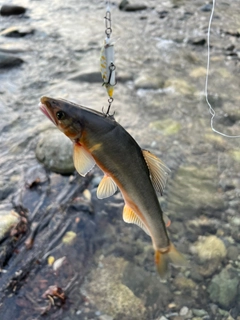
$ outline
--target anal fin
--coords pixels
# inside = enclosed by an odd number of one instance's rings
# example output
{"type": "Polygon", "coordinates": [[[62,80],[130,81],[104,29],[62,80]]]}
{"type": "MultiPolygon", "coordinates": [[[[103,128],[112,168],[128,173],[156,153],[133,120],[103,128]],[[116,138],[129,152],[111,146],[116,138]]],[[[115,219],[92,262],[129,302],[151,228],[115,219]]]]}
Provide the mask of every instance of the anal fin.
{"type": "Polygon", "coordinates": [[[125,205],[123,211],[123,218],[124,222],[128,223],[132,223],[137,225],[141,228],[149,235],[149,233],[146,227],[139,217],[136,214],[129,206],[125,205]]]}

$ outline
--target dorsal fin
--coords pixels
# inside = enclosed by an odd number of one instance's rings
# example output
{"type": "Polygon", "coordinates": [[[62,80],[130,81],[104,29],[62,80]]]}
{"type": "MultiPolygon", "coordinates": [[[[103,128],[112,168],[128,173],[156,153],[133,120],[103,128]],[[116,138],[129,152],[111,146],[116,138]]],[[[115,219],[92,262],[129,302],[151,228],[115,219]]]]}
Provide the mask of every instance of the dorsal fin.
{"type": "Polygon", "coordinates": [[[103,199],[112,196],[117,190],[117,186],[116,184],[110,176],[106,176],[106,174],[101,181],[98,187],[97,192],[97,196],[99,199],[103,199]]]}
{"type": "Polygon", "coordinates": [[[95,161],[89,152],[83,148],[80,144],[76,143],[74,144],[73,157],[74,165],[76,169],[80,175],[84,176],[94,167],[95,163],[95,161]]]}
{"type": "Polygon", "coordinates": [[[168,175],[169,174],[171,170],[157,157],[147,150],[142,150],[143,155],[149,169],[152,182],[153,185],[156,191],[160,193],[162,195],[165,187],[168,175]]]}
{"type": "Polygon", "coordinates": [[[124,222],[128,223],[132,223],[137,225],[141,228],[149,235],[149,233],[145,225],[144,224],[136,214],[129,206],[125,205],[123,211],[123,218],[124,222]]]}

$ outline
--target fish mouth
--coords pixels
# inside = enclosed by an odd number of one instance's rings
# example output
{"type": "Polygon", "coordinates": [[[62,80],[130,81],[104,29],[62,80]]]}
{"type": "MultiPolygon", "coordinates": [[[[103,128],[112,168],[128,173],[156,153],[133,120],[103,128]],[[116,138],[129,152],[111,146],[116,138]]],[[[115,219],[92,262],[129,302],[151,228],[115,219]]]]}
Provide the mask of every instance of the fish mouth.
{"type": "Polygon", "coordinates": [[[53,122],[53,124],[57,126],[57,124],[54,118],[48,110],[47,105],[42,103],[41,101],[38,106],[39,106],[40,110],[42,111],[45,116],[47,116],[48,119],[53,122]]]}

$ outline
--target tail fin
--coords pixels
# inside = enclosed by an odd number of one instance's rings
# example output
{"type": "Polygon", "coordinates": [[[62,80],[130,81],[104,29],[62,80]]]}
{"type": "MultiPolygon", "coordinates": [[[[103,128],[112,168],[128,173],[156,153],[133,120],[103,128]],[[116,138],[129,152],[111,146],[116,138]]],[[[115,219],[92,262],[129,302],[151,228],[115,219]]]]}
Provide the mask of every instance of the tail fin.
{"type": "Polygon", "coordinates": [[[163,252],[159,251],[161,250],[156,250],[155,253],[155,262],[157,270],[161,278],[166,278],[167,273],[168,269],[168,264],[171,263],[172,263],[179,266],[187,266],[188,264],[186,260],[177,250],[171,242],[169,248],[167,251],[163,252]]]}

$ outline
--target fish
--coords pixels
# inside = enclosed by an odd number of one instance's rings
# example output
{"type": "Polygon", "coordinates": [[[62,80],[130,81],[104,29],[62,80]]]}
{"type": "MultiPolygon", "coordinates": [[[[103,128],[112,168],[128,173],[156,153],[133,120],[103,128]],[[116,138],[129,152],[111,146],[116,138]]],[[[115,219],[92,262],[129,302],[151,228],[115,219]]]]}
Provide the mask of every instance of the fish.
{"type": "Polygon", "coordinates": [[[132,223],[137,225],[145,231],[151,238],[155,254],[155,262],[158,273],[163,279],[167,274],[169,263],[186,266],[186,260],[177,250],[170,240],[167,231],[163,213],[158,198],[157,193],[163,193],[169,170],[165,164],[157,157],[149,151],[141,148],[134,139],[115,119],[113,115],[107,115],[98,111],[85,107],[63,99],[56,99],[43,96],[39,105],[41,110],[73,143],[73,159],[75,167],[79,174],[84,176],[93,168],[95,164],[101,169],[104,175],[97,189],[97,198],[103,199],[113,195],[119,189],[124,200],[123,219],[126,223],[132,223]]]}
{"type": "Polygon", "coordinates": [[[100,69],[103,81],[103,86],[105,86],[108,94],[111,99],[113,97],[114,87],[116,83],[115,76],[115,71],[116,67],[114,63],[114,43],[110,38],[106,37],[102,48],[101,50],[100,61],[100,69]]]}

